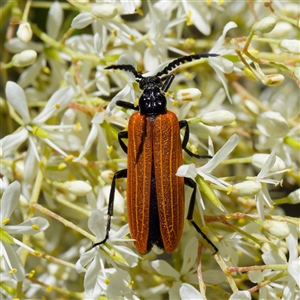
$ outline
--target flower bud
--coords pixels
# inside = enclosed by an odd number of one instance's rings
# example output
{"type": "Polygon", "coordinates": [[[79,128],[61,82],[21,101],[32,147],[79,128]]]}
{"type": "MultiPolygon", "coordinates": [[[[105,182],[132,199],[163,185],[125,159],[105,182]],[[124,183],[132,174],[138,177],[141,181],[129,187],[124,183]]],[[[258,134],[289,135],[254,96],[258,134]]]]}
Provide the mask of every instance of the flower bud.
{"type": "Polygon", "coordinates": [[[262,83],[267,86],[275,86],[279,85],[283,82],[284,78],[284,76],[280,74],[269,74],[271,75],[266,75],[265,78],[262,79],[262,83]]]}
{"type": "Polygon", "coordinates": [[[30,65],[34,63],[36,59],[37,55],[37,53],[33,50],[25,50],[20,53],[13,56],[12,61],[12,62],[15,67],[25,67],[30,65]]]}
{"type": "Polygon", "coordinates": [[[75,181],[67,181],[63,183],[55,182],[52,184],[59,188],[66,190],[77,196],[84,196],[88,194],[92,189],[92,187],[87,183],[83,181],[77,180],[73,180],[75,181]]]}
{"type": "Polygon", "coordinates": [[[20,41],[27,43],[28,42],[32,39],[32,32],[30,24],[28,22],[24,22],[20,24],[16,34],[20,41]]]}
{"type": "Polygon", "coordinates": [[[175,98],[179,100],[184,102],[188,102],[196,100],[200,98],[202,93],[201,92],[199,89],[195,88],[191,88],[187,89],[184,89],[180,90],[176,93],[175,98]]]}
{"type": "Polygon", "coordinates": [[[287,198],[289,201],[289,203],[294,204],[299,204],[300,202],[300,189],[298,189],[294,191],[287,196],[287,198]]]}
{"type": "Polygon", "coordinates": [[[113,178],[114,174],[111,170],[103,170],[105,171],[101,172],[101,178],[107,183],[111,183],[113,178]]]}
{"type": "MultiPolygon", "coordinates": [[[[252,165],[253,165],[258,168],[261,169],[266,162],[270,155],[271,154],[254,154],[252,157],[251,161],[252,165]]],[[[274,165],[271,167],[270,172],[274,172],[278,171],[283,170],[287,167],[286,166],[283,160],[277,156],[276,155],[276,159],[274,165]]]]}
{"type": "Polygon", "coordinates": [[[118,11],[116,7],[112,5],[107,3],[108,4],[97,4],[92,6],[91,12],[95,17],[100,18],[104,18],[111,19],[115,17],[117,15],[118,11]]]}
{"type": "Polygon", "coordinates": [[[261,184],[258,182],[250,180],[242,182],[233,185],[232,193],[242,196],[247,197],[252,197],[258,194],[261,190],[261,184]]]}
{"type": "Polygon", "coordinates": [[[285,238],[290,234],[290,230],[288,226],[285,222],[281,222],[270,220],[265,220],[263,224],[263,229],[269,233],[271,235],[280,239],[284,239],[285,238]]]}
{"type": "Polygon", "coordinates": [[[272,31],[276,24],[276,19],[272,17],[266,17],[264,18],[253,25],[252,30],[253,30],[255,34],[262,33],[268,33],[271,31],[272,31]]]}
{"type": "Polygon", "coordinates": [[[234,121],[236,120],[235,115],[228,111],[224,110],[221,110],[217,111],[206,113],[201,117],[201,122],[206,125],[213,126],[224,126],[228,125],[234,121]]]}
{"type": "Polygon", "coordinates": [[[280,42],[279,46],[285,51],[296,54],[300,54],[300,41],[298,40],[292,40],[284,39],[280,42]]]}
{"type": "Polygon", "coordinates": [[[257,128],[265,135],[269,137],[276,138],[280,138],[285,137],[289,130],[289,127],[287,121],[282,117],[280,113],[271,111],[267,111],[269,112],[262,113],[257,119],[257,128]]]}

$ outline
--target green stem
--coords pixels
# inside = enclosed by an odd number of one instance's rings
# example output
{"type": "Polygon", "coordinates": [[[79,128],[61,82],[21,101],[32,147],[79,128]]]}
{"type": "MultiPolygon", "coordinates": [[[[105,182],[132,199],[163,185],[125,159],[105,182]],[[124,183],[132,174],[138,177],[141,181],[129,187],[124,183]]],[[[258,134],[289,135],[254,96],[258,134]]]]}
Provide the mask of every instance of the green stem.
{"type": "Polygon", "coordinates": [[[64,52],[70,56],[73,61],[84,60],[88,60],[98,64],[102,61],[101,60],[97,55],[80,54],[74,51],[65,45],[53,39],[48,35],[45,33],[40,29],[36,26],[38,25],[30,23],[31,27],[34,34],[47,44],[59,50],[64,52]]]}
{"type": "Polygon", "coordinates": [[[84,230],[77,226],[73,223],[67,220],[53,212],[42,206],[36,203],[34,203],[30,206],[33,208],[38,210],[44,214],[49,216],[55,219],[65,225],[65,226],[70,228],[78,232],[95,243],[97,241],[96,237],[90,234],[84,230]]]}

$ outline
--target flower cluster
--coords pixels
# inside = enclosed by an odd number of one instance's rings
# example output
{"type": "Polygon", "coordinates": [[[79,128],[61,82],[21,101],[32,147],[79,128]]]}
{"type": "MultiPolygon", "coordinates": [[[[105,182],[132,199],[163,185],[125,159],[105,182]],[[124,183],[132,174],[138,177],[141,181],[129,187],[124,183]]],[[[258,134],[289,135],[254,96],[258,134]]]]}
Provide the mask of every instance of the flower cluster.
{"type": "MultiPolygon", "coordinates": [[[[1,276],[0,296],[9,299],[56,299],[61,298],[84,299],[166,299],[299,299],[300,290],[299,223],[300,183],[299,87],[300,81],[299,4],[295,1],[183,1],[56,1],[40,2],[34,1],[9,1],[0,8],[6,39],[0,68],[2,81],[0,150],[1,182],[0,218],[1,276]],[[198,53],[211,53],[217,55],[185,62],[170,71],[176,76],[166,94],[168,110],[189,123],[189,138],[183,158],[184,164],[178,168],[176,176],[187,178],[186,182],[196,184],[192,197],[190,187],[185,188],[185,215],[190,215],[190,199],[196,199],[192,222],[185,221],[180,243],[174,252],[167,254],[156,247],[143,256],[137,252],[130,234],[126,201],[126,180],[115,180],[114,173],[126,168],[126,141],[118,144],[118,133],[126,130],[132,110],[118,107],[119,100],[128,103],[128,108],[136,108],[141,95],[136,74],[142,77],[154,76],[161,71],[175,58],[198,53]],[[130,72],[131,68],[107,70],[108,65],[131,65],[138,73],[130,72]],[[187,155],[192,153],[212,158],[203,160],[187,155]],[[103,240],[107,240],[95,248],[91,245],[103,240]]],[[[184,137],[184,128],[180,133],[184,137]]]]}

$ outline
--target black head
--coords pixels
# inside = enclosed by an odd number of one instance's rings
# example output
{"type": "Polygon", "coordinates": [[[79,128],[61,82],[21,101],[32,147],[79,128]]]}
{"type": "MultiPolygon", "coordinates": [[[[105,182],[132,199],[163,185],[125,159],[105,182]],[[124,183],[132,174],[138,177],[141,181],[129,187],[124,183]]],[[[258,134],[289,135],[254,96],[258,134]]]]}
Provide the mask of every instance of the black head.
{"type": "Polygon", "coordinates": [[[162,83],[161,77],[153,76],[151,77],[143,77],[139,82],[139,86],[143,91],[143,92],[139,100],[139,109],[141,114],[146,115],[156,115],[165,113],[167,110],[166,105],[167,107],[167,101],[161,89],[162,83]]]}

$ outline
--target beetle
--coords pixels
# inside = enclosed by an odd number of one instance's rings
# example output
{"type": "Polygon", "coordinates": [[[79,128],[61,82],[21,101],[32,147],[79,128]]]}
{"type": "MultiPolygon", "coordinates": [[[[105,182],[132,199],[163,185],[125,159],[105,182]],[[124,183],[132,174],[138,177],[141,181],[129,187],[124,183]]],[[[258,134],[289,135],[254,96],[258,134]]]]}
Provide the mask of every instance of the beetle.
{"type": "Polygon", "coordinates": [[[114,65],[106,67],[106,69],[117,69],[131,72],[135,77],[136,81],[143,92],[139,100],[138,106],[122,100],[115,102],[119,106],[127,109],[138,110],[129,118],[128,131],[119,132],[118,139],[121,147],[127,155],[127,168],[116,172],[113,177],[108,206],[106,234],[105,238],[100,242],[93,244],[93,247],[105,243],[109,237],[111,218],[113,214],[113,209],[116,179],[127,178],[127,188],[126,193],[129,229],[136,248],[141,254],[145,254],[151,250],[154,244],[168,253],[175,250],[181,238],[184,221],[184,183],[193,189],[187,214],[187,218],[208,243],[218,252],[216,247],[207,237],[193,220],[193,213],[196,196],[196,183],[191,179],[176,176],[177,169],[183,164],[182,149],[192,157],[201,158],[212,158],[208,156],[202,156],[192,153],[187,147],[189,136],[189,126],[186,120],[179,121],[176,115],[172,112],[167,110],[167,101],[165,96],[175,76],[169,73],[181,64],[191,60],[218,56],[218,54],[207,53],[184,56],[174,60],[154,76],[144,77],[131,65],[114,65]],[[181,143],[180,130],[185,127],[184,140],[181,143]],[[128,139],[127,147],[122,139],[128,139]]]}

